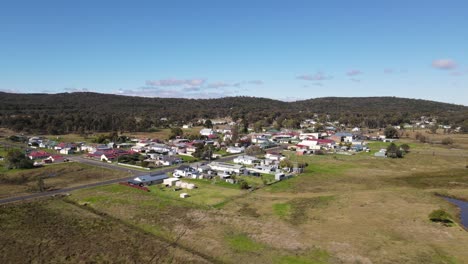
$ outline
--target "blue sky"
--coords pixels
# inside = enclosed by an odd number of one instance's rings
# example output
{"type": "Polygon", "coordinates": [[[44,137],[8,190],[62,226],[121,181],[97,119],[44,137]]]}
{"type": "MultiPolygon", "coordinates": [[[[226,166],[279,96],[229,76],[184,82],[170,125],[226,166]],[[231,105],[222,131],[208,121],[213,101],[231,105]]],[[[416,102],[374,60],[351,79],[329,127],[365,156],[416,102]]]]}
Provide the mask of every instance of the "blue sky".
{"type": "Polygon", "coordinates": [[[393,96],[426,99],[468,105],[468,1],[225,1],[62,1],[23,1],[19,0],[0,3],[0,91],[25,93],[52,93],[84,91],[142,96],[204,98],[244,95],[289,100],[296,100],[328,96],[393,96]]]}

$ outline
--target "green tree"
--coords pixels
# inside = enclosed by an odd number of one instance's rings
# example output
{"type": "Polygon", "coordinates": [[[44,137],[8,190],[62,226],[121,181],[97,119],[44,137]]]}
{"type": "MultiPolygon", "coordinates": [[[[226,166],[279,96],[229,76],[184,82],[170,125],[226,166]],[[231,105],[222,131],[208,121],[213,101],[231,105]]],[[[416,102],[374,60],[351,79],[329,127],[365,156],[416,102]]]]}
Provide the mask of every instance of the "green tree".
{"type": "Polygon", "coordinates": [[[234,144],[235,143],[239,140],[239,127],[237,124],[235,125],[231,128],[231,140],[234,144]]]}
{"type": "Polygon", "coordinates": [[[263,126],[263,121],[261,120],[254,123],[254,131],[257,132],[262,132],[263,126]]]}
{"type": "Polygon", "coordinates": [[[403,154],[399,147],[396,144],[392,143],[387,147],[387,157],[394,158],[402,158],[403,156],[403,154]]]}
{"type": "Polygon", "coordinates": [[[209,128],[213,128],[213,125],[211,120],[209,119],[207,119],[204,123],[204,127],[209,128]]]}
{"type": "Polygon", "coordinates": [[[384,136],[385,134],[386,138],[397,138],[398,136],[398,132],[395,128],[391,126],[387,126],[384,131],[384,136]]]}
{"type": "Polygon", "coordinates": [[[245,154],[248,155],[253,156],[265,154],[265,151],[260,147],[255,145],[251,145],[253,146],[249,146],[245,151],[245,154]]]}
{"type": "Polygon", "coordinates": [[[291,161],[287,159],[284,159],[280,161],[279,166],[281,168],[292,168],[293,166],[292,162],[291,161]]]}
{"type": "Polygon", "coordinates": [[[6,167],[9,169],[29,169],[34,167],[33,162],[33,161],[28,158],[23,152],[17,149],[12,149],[7,152],[6,159],[6,167]]]}
{"type": "Polygon", "coordinates": [[[170,139],[174,139],[180,136],[183,136],[183,132],[181,128],[179,127],[173,127],[175,128],[171,128],[171,132],[169,136],[170,139]]]}

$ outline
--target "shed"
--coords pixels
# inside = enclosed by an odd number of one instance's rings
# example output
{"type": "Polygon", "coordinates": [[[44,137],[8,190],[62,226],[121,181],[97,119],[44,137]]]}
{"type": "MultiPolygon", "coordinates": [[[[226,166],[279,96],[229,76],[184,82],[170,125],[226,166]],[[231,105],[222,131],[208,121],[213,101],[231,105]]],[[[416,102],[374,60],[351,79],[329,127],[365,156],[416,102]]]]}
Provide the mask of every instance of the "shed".
{"type": "Polygon", "coordinates": [[[169,179],[164,179],[163,182],[164,185],[169,186],[174,186],[177,184],[175,183],[179,181],[179,179],[177,178],[167,178],[169,179]]]}
{"type": "Polygon", "coordinates": [[[181,193],[180,196],[180,198],[188,198],[189,196],[189,194],[187,193],[181,193]]]}
{"type": "Polygon", "coordinates": [[[286,175],[283,173],[278,173],[276,174],[275,175],[275,179],[276,181],[280,181],[284,179],[285,179],[286,175]]]}

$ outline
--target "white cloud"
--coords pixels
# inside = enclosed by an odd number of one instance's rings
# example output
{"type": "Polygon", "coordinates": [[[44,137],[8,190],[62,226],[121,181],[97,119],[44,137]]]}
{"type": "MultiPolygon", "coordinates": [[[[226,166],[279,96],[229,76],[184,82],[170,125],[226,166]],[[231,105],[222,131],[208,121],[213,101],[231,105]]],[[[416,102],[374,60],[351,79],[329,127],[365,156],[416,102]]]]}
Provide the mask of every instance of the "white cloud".
{"type": "Polygon", "coordinates": [[[432,66],[437,69],[447,70],[451,70],[456,68],[457,66],[456,62],[454,60],[450,59],[437,59],[432,62],[432,66]]]}

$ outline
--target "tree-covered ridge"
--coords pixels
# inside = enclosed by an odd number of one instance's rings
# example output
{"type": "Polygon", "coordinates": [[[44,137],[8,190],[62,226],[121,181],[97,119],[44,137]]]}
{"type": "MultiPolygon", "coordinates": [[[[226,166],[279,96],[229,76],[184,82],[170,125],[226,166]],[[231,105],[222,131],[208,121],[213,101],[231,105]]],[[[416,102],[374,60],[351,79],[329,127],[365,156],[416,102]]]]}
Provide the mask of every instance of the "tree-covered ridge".
{"type": "MultiPolygon", "coordinates": [[[[11,128],[18,131],[44,131],[52,133],[66,133],[70,132],[119,130],[126,131],[147,130],[153,127],[161,127],[173,125],[179,125],[202,118],[209,118],[230,117],[234,120],[242,120],[250,124],[261,122],[265,125],[280,124],[287,120],[300,120],[313,117],[316,113],[324,120],[327,114],[330,121],[338,120],[342,123],[350,125],[374,127],[383,127],[389,124],[400,124],[422,116],[438,116],[438,123],[455,124],[461,124],[468,119],[468,107],[431,101],[389,97],[377,97],[345,98],[335,97],[319,98],[293,102],[285,102],[277,100],[242,96],[213,99],[153,98],[136,97],[85,92],[78,93],[44,94],[22,94],[0,93],[0,126],[11,128]]],[[[294,125],[298,122],[288,122],[294,125]]]]}

